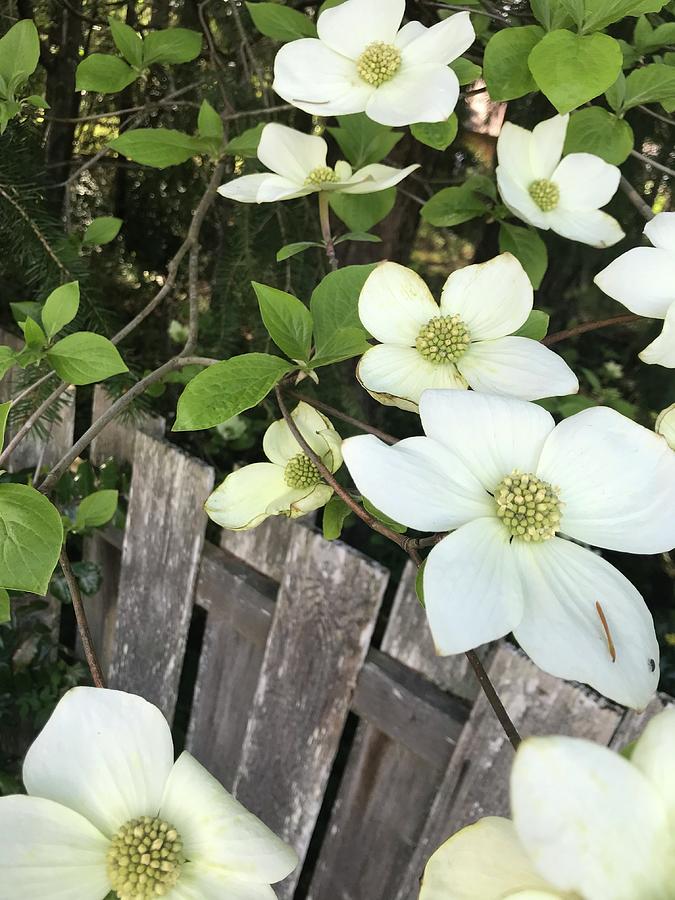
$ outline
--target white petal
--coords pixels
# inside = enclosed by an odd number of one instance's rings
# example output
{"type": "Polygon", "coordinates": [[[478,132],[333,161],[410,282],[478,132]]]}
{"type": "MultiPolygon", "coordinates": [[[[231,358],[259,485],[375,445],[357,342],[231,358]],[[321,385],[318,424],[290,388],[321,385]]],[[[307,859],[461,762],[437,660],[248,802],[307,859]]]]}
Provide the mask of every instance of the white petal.
{"type": "Polygon", "coordinates": [[[491,341],[472,343],[469,349],[456,365],[473,390],[513,396],[525,400],[537,400],[545,397],[560,396],[577,393],[579,389],[579,383],[574,373],[562,358],[538,342],[527,338],[511,336],[491,341]]]}
{"type": "Polygon", "coordinates": [[[496,170],[497,183],[501,197],[506,206],[520,219],[538,228],[546,230],[550,227],[548,219],[549,214],[545,214],[534,201],[527,190],[527,185],[522,185],[514,179],[509,171],[504,166],[499,165],[496,170]]]}
{"type": "Polygon", "coordinates": [[[654,553],[667,551],[675,547],[675,456],[660,436],[609,408],[596,407],[581,412],[561,422],[546,441],[537,471],[539,477],[559,487],[563,505],[561,531],[578,540],[609,549],[635,553],[654,553]]]}
{"type": "Polygon", "coordinates": [[[47,798],[79,812],[107,836],[111,836],[123,824],[136,816],[156,813],[173,760],[173,746],[169,727],[160,710],[137,695],[99,688],[77,687],[68,691],[29,750],[23,766],[23,780],[29,794],[47,798]]]}
{"type": "Polygon", "coordinates": [[[509,122],[504,122],[498,137],[497,146],[497,153],[499,166],[497,171],[501,170],[509,179],[522,188],[526,189],[535,178],[530,159],[530,149],[532,138],[532,133],[526,129],[509,122]]]}
{"type": "Polygon", "coordinates": [[[193,862],[225,867],[231,875],[242,880],[271,884],[281,880],[294,870],[298,862],[297,854],[256,817],[230,795],[215,778],[188,753],[184,752],[176,762],[168,779],[161,805],[161,817],[172,824],[180,833],[186,857],[193,862]]]}
{"type": "Polygon", "coordinates": [[[647,364],[657,364],[669,368],[675,368],[675,301],[668,309],[661,334],[639,354],[640,359],[647,364]]]}
{"type": "Polygon", "coordinates": [[[309,491],[289,488],[284,479],[284,469],[280,466],[269,463],[254,463],[232,472],[209,496],[204,507],[208,516],[221,527],[233,530],[247,530],[255,527],[270,516],[290,510],[291,505],[306,496],[309,491]]]}
{"type": "Polygon", "coordinates": [[[421,22],[413,20],[404,25],[397,34],[394,44],[400,51],[414,40],[429,31],[421,22]]]}
{"type": "MultiPolygon", "coordinates": [[[[311,448],[331,471],[337,471],[342,461],[340,449],[341,439],[328,419],[308,403],[300,402],[291,412],[291,417],[311,448]]],[[[269,460],[279,466],[285,467],[290,459],[303,451],[284,419],[276,421],[269,426],[263,438],[263,451],[269,460]]]]}
{"type": "Polygon", "coordinates": [[[645,226],[644,233],[655,247],[665,249],[675,254],[675,212],[664,212],[658,214],[650,221],[645,226]]]}
{"type": "Polygon", "coordinates": [[[553,174],[552,179],[560,189],[560,206],[567,210],[592,210],[606,206],[617,191],[621,175],[619,168],[606,162],[599,157],[588,153],[573,153],[565,157],[560,163],[553,174]]]}
{"type": "Polygon", "coordinates": [[[317,191],[318,187],[314,185],[299,185],[295,182],[280,176],[272,174],[267,177],[259,186],[257,198],[257,203],[270,202],[274,202],[293,199],[304,196],[310,193],[317,191]]]}
{"type": "Polygon", "coordinates": [[[512,398],[472,392],[444,391],[426,391],[420,400],[420,411],[423,428],[427,435],[448,447],[476,476],[487,490],[492,492],[503,478],[517,468],[522,472],[535,472],[543,445],[555,424],[550,414],[537,405],[512,398]]]}
{"type": "Polygon", "coordinates": [[[324,139],[315,135],[306,134],[279,123],[269,123],[263,128],[257,152],[258,159],[269,169],[300,186],[304,185],[306,177],[313,169],[326,166],[327,145],[324,139]]]}
{"type": "Polygon", "coordinates": [[[345,463],[358,490],[378,509],[400,523],[424,531],[445,531],[481,516],[489,515],[492,509],[491,500],[468,470],[446,448],[424,437],[407,438],[390,447],[369,434],[346,439],[343,445],[345,463]]]}
{"type": "Polygon", "coordinates": [[[410,66],[403,65],[397,74],[389,81],[377,88],[369,99],[365,108],[366,114],[375,121],[388,126],[401,126],[419,122],[443,122],[449,117],[455,108],[459,95],[459,83],[454,71],[446,66],[438,64],[421,64],[410,66]]]}
{"type": "Polygon", "coordinates": [[[537,545],[514,540],[512,546],[521,574],[526,607],[521,622],[514,630],[514,635],[525,651],[539,667],[557,677],[586,683],[614,701],[635,709],[645,709],[656,690],[659,676],[659,651],[651,616],[640,594],[622,574],[598,555],[570,541],[553,538],[537,545]]]}
{"type": "Polygon", "coordinates": [[[317,23],[318,37],[333,50],[353,60],[357,60],[368,45],[377,41],[393,45],[405,10],[405,0],[347,0],[337,6],[327,10],[320,15],[317,23]]]}
{"type": "Polygon", "coordinates": [[[403,169],[393,167],[380,164],[371,164],[359,170],[352,175],[353,183],[341,188],[341,193],[362,194],[378,192],[396,185],[419,167],[419,164],[414,164],[403,169]]]}
{"type": "Polygon", "coordinates": [[[273,888],[266,884],[242,880],[233,876],[230,871],[221,867],[213,867],[202,864],[189,863],[184,869],[178,882],[166,896],[166,900],[276,900],[277,896],[273,888]]]}
{"type": "Polygon", "coordinates": [[[425,65],[431,63],[437,63],[446,66],[466,51],[473,43],[475,39],[475,34],[468,12],[459,12],[437,23],[418,36],[404,47],[402,56],[404,65],[425,65]]]}
{"type": "Polygon", "coordinates": [[[675,767],[672,763],[675,759],[675,710],[671,707],[660,713],[650,720],[634,747],[630,760],[647,778],[656,790],[663,801],[670,819],[671,830],[675,828],[675,767]]]}
{"type": "Polygon", "coordinates": [[[524,742],[516,755],[511,775],[511,795],[515,828],[536,868],[553,884],[563,890],[577,891],[587,900],[634,900],[639,897],[662,900],[670,896],[666,872],[668,850],[663,807],[658,796],[638,770],[619,755],[604,747],[579,739],[557,736],[530,738],[524,742]]]}
{"type": "Polygon", "coordinates": [[[604,293],[621,303],[634,313],[648,317],[665,318],[668,309],[675,300],[675,254],[658,248],[639,247],[630,250],[618,257],[595,277],[594,282],[604,293]]]}
{"type": "Polygon", "coordinates": [[[358,308],[361,321],[368,332],[381,342],[406,347],[413,347],[421,329],[432,318],[440,315],[440,310],[425,282],[412,270],[393,262],[383,262],[369,275],[361,291],[358,308]]]}
{"type": "Polygon", "coordinates": [[[239,202],[250,203],[258,203],[258,191],[264,182],[276,177],[267,173],[261,173],[242,176],[222,185],[218,189],[218,193],[222,196],[239,202]]]}
{"type": "Polygon", "coordinates": [[[516,890],[546,888],[546,884],[533,867],[515,832],[512,822],[507,819],[495,817],[487,817],[457,832],[432,855],[425,869],[419,900],[501,900],[516,890]]]}
{"type": "Polygon", "coordinates": [[[597,248],[604,248],[612,246],[622,239],[625,235],[619,223],[611,216],[599,210],[568,210],[560,206],[547,214],[547,221],[550,228],[558,234],[566,238],[584,243],[597,248]]]}
{"type": "Polygon", "coordinates": [[[517,627],[524,611],[524,598],[510,543],[510,534],[496,517],[473,520],[447,536],[431,550],[424,567],[423,580],[425,609],[438,655],[449,655],[464,652],[504,636],[517,627]]]}
{"type": "Polygon", "coordinates": [[[524,324],[533,307],[533,291],[531,283],[520,262],[511,253],[503,253],[489,261],[464,267],[453,272],[447,279],[443,288],[440,307],[443,315],[458,314],[469,329],[472,341],[490,340],[511,334],[524,324]]]}
{"type": "Polygon", "coordinates": [[[273,88],[279,96],[308,113],[321,116],[349,114],[363,111],[375,88],[361,79],[353,61],[336,53],[319,40],[310,38],[291,41],[280,48],[275,59],[273,88]]]}
{"type": "MultiPolygon", "coordinates": [[[[106,853],[110,842],[91,823],[74,811],[51,801],[39,798],[17,795],[0,798],[0,899],[5,900],[83,900],[104,900],[110,889],[106,869],[106,853]]],[[[85,731],[76,736],[81,740],[85,739],[85,731]]]]}
{"type": "Polygon", "coordinates": [[[365,353],[357,367],[357,378],[366,390],[376,399],[386,405],[392,405],[416,413],[422,392],[428,388],[466,389],[466,383],[453,364],[435,364],[428,361],[414,348],[382,344],[374,347],[365,353]]]}
{"type": "Polygon", "coordinates": [[[557,115],[538,124],[532,131],[532,140],[530,146],[530,161],[533,174],[535,179],[550,179],[559,162],[561,157],[569,119],[568,114],[562,116],[557,115]]]}

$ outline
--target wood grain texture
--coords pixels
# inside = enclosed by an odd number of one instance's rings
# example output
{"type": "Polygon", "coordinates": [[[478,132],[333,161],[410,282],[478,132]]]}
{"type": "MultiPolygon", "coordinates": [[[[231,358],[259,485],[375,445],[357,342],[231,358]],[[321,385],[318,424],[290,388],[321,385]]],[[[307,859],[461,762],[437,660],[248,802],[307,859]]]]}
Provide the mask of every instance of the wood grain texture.
{"type": "Polygon", "coordinates": [[[299,528],[311,527],[315,517],[313,513],[298,519],[291,519],[281,516],[270,517],[255,529],[237,532],[222,530],[220,546],[245,562],[254,569],[279,583],[283,580],[290,543],[299,528]]]}
{"type": "Polygon", "coordinates": [[[141,694],[159,707],[170,722],[173,716],[207,521],[202,506],[213,486],[214,474],[210,467],[170,445],[138,432],[136,437],[129,505],[123,547],[113,654],[109,675],[111,687],[141,694]]]}
{"type": "MultiPolygon", "coordinates": [[[[307,529],[296,529],[292,537],[285,574],[282,581],[235,784],[235,793],[241,801],[294,847],[303,861],[311,838],[359,672],[365,658],[389,573],[344,544],[326,542],[320,535],[307,529]]],[[[277,887],[278,896],[284,900],[291,898],[301,867],[277,887]]]]}
{"type": "MultiPolygon", "coordinates": [[[[106,459],[112,457],[119,463],[132,463],[136,436],[140,432],[158,439],[165,435],[165,419],[160,416],[134,412],[132,419],[129,415],[115,419],[107,425],[92,442],[90,446],[90,458],[94,464],[99,465],[106,459]]],[[[92,422],[94,422],[110,407],[112,400],[103,386],[97,385],[94,389],[92,408],[92,422]]]]}
{"type": "MultiPolygon", "coordinates": [[[[485,697],[480,696],[474,706],[432,806],[422,835],[397,892],[390,900],[415,900],[424,866],[432,852],[454,832],[486,815],[509,815],[509,776],[514,753],[485,697]]],[[[534,734],[569,734],[608,744],[615,733],[622,714],[619,709],[581,686],[554,678],[541,671],[520,651],[503,642],[494,656],[489,673],[509,714],[523,737],[534,734]]]]}

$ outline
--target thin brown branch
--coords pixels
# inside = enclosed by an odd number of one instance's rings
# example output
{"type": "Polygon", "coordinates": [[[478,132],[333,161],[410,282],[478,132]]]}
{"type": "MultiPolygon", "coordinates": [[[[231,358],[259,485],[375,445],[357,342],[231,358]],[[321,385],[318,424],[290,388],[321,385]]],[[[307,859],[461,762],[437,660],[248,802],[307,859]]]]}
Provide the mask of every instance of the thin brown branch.
{"type": "Polygon", "coordinates": [[[2,453],[0,453],[0,467],[8,461],[12,453],[47,411],[59,398],[68,387],[66,383],[60,383],[56,389],[44,400],[24,423],[8,443],[2,453]]]}
{"type": "Polygon", "coordinates": [[[321,190],[318,195],[319,212],[322,235],[324,241],[326,253],[331,270],[336,271],[339,265],[331,232],[330,219],[330,209],[328,199],[328,194],[321,190]]]}
{"type": "Polygon", "coordinates": [[[29,385],[13,398],[11,398],[12,405],[15,405],[24,400],[34,392],[39,387],[55,375],[53,371],[48,372],[48,373],[29,385]]]}
{"type": "Polygon", "coordinates": [[[643,317],[632,314],[625,314],[602,320],[585,323],[546,336],[542,341],[543,344],[549,346],[560,342],[569,338],[607,327],[617,326],[627,324],[632,324],[641,321],[643,317]]]}
{"type": "Polygon", "coordinates": [[[631,155],[646,164],[651,166],[664,173],[675,178],[675,170],[666,166],[659,162],[635,150],[631,150],[631,155]]]}
{"type": "Polygon", "coordinates": [[[330,405],[295,391],[287,391],[288,395],[299,401],[305,402],[315,408],[324,412],[328,415],[348,423],[361,430],[377,437],[384,442],[390,445],[396,444],[399,439],[358,419],[347,414],[330,405]]]}
{"type": "Polygon", "coordinates": [[[648,221],[655,216],[650,206],[628,180],[622,174],[620,182],[621,189],[628,199],[641,215],[648,221]]]}
{"type": "Polygon", "coordinates": [[[487,672],[475,650],[469,650],[465,654],[490,704],[513,748],[517,750],[521,742],[521,737],[513,722],[507,712],[487,672]]]}
{"type": "Polygon", "coordinates": [[[60,555],[60,565],[69,589],[85,656],[92,678],[94,685],[99,688],[105,688],[105,679],[94,646],[85,611],[79,586],[64,546],[60,555]]]}
{"type": "Polygon", "coordinates": [[[0,194],[15,210],[28,225],[44,248],[48,256],[65,277],[70,277],[70,272],[58,257],[46,238],[37,225],[24,209],[19,202],[0,185],[0,194]]]}

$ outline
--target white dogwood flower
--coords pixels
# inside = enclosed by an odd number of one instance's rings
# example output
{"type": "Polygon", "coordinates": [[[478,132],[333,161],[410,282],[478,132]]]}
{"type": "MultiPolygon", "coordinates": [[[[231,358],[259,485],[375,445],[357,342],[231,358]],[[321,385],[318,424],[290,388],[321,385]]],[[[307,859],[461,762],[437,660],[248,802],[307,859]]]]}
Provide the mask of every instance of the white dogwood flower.
{"type": "Polygon", "coordinates": [[[354,194],[364,194],[378,192],[396,185],[420,165],[414,164],[402,169],[380,164],[370,164],[354,172],[348,162],[340,159],[333,168],[327,165],[327,142],[319,136],[306,134],[278,123],[270,123],[263,128],[257,152],[259,160],[272,171],[239,177],[219,187],[218,192],[224,197],[246,203],[262,203],[293,199],[320,191],[354,194]]]}
{"type": "Polygon", "coordinates": [[[671,448],[675,450],[675,404],[672,404],[662,411],[656,419],[655,428],[656,433],[662,436],[671,448]]]}
{"type": "MultiPolygon", "coordinates": [[[[270,425],[263,438],[263,450],[269,462],[255,463],[234,471],[219,485],[206,501],[205,510],[210,518],[220,526],[232,530],[246,530],[256,527],[271,515],[284,515],[294,519],[325,505],[333,494],[332,488],[325,484],[313,462],[306,456],[284,420],[279,420],[270,425]]],[[[291,415],[300,432],[310,447],[333,474],[342,465],[341,438],[328,419],[308,404],[301,401],[291,415]]]]}
{"type": "Polygon", "coordinates": [[[657,364],[669,368],[675,368],[675,212],[663,212],[646,224],[644,232],[654,246],[634,248],[621,255],[595,277],[594,281],[603,292],[621,303],[637,315],[665,320],[661,334],[638,355],[647,364],[657,364]]]}
{"type": "Polygon", "coordinates": [[[366,352],[359,362],[356,377],[378,402],[416,412],[421,394],[427,388],[465,388],[512,395],[529,400],[576,393],[579,387],[577,378],[562,358],[535,340],[513,335],[526,321],[533,307],[533,288],[519,261],[508,252],[489,261],[460,269],[450,275],[444,286],[439,307],[425,283],[414,271],[392,262],[381,263],[368,277],[359,298],[359,316],[365,328],[381,343],[366,352]]]}
{"type": "Polygon", "coordinates": [[[620,169],[589,153],[570,153],[561,160],[569,116],[557,116],[540,123],[531,131],[507,122],[502,127],[497,143],[498,165],[496,172],[499,190],[503,201],[514,215],[533,226],[545,230],[550,229],[564,237],[600,248],[611,246],[624,237],[624,232],[614,218],[601,211],[617,191],[620,180],[620,169]]]}
{"type": "Polygon", "coordinates": [[[308,113],[323,117],[363,112],[374,121],[391,126],[401,126],[419,122],[444,122],[453,112],[459,96],[459,84],[456,74],[447,66],[471,46],[476,36],[468,12],[460,12],[428,28],[414,20],[401,28],[406,0],[347,0],[323,12],[317,21],[318,39],[309,38],[292,41],[280,48],[275,60],[273,89],[284,99],[308,113]]]}
{"type": "Polygon", "coordinates": [[[582,739],[559,736],[527,738],[517,751],[511,774],[512,818],[486,817],[456,833],[431,856],[423,878],[420,900],[664,900],[672,900],[675,881],[675,710],[669,709],[652,718],[627,759],[607,748],[582,739]]]}
{"type": "Polygon", "coordinates": [[[107,689],[76,687],[64,696],[26,756],[22,776],[28,794],[0,798],[0,899],[7,900],[103,900],[110,893],[119,900],[141,900],[160,896],[172,900],[273,900],[277,896],[270,885],[286,877],[297,866],[297,854],[231,796],[189,753],[182,753],[175,763],[170,727],[158,709],[138,696],[107,689]]]}
{"type": "Polygon", "coordinates": [[[420,414],[425,436],[408,438],[390,447],[369,434],[350,438],[343,443],[344,460],[359,491],[376,507],[399,523],[426,532],[452,532],[435,545],[424,563],[423,584],[426,613],[439,655],[463,653],[511,632],[536,664],[554,676],[585,682],[619,703],[639,709],[647,705],[657,685],[659,652],[651,616],[638,590],[605,559],[574,541],[628,553],[661,553],[675,547],[675,456],[661,437],[608,408],[593,408],[578,413],[556,426],[550,414],[538,405],[507,397],[449,390],[427,390],[420,399],[420,414]]]}

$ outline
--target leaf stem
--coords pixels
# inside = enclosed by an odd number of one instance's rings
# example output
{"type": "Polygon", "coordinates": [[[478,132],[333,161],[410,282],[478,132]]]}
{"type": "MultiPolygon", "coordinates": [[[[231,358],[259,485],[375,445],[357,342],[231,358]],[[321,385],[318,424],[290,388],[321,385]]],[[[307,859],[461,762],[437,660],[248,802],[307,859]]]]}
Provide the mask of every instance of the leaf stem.
{"type": "Polygon", "coordinates": [[[327,258],[332,271],[335,271],[339,266],[333,239],[331,232],[330,219],[330,210],[327,191],[320,191],[318,195],[319,212],[322,235],[324,241],[327,258]]]}

